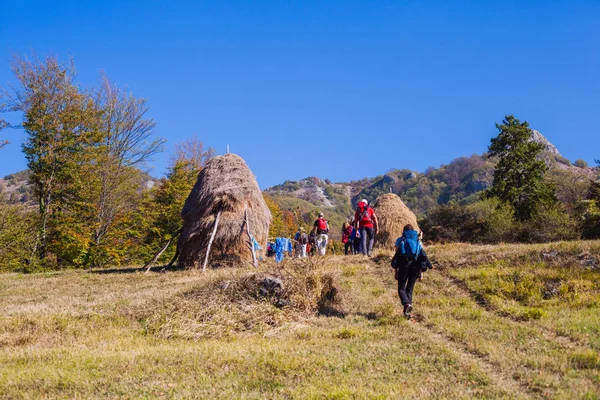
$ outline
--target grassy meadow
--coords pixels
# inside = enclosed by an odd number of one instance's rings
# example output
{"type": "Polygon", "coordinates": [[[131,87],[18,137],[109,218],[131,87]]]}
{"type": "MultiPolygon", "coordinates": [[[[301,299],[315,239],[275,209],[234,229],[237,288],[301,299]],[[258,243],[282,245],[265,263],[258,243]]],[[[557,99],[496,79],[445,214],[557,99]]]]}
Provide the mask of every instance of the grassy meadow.
{"type": "Polygon", "coordinates": [[[599,399],[600,391],[600,241],[528,245],[481,246],[461,244],[436,245],[429,248],[436,265],[417,286],[412,320],[403,319],[389,260],[392,254],[381,252],[373,258],[333,256],[308,262],[288,261],[279,266],[267,262],[257,270],[252,267],[213,270],[142,273],[139,268],[0,275],[0,398],[293,398],[304,399],[397,398],[506,398],[599,399]],[[284,292],[263,298],[256,293],[261,279],[273,274],[283,278],[284,292]]]}

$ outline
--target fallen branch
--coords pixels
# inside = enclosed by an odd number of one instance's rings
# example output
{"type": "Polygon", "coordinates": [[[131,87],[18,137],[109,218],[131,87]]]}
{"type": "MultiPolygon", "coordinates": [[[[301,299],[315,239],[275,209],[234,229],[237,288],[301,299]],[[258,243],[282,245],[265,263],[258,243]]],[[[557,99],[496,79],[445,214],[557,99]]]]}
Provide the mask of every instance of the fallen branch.
{"type": "Polygon", "coordinates": [[[146,269],[145,273],[149,273],[153,264],[157,261],[160,256],[164,253],[175,238],[177,238],[182,231],[182,229],[181,229],[173,235],[171,237],[168,241],[154,256],[148,263],[143,266],[143,268],[147,268],[146,269]]]}

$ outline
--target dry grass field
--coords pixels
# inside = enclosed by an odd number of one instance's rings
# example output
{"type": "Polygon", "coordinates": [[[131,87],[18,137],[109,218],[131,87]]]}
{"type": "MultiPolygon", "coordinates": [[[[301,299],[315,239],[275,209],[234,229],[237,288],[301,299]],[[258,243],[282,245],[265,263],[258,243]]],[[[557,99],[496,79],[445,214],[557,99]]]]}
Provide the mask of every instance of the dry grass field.
{"type": "Polygon", "coordinates": [[[288,261],[281,266],[271,265],[206,271],[178,271],[144,274],[136,269],[0,275],[0,398],[287,398],[312,399],[381,398],[505,398],[600,399],[600,241],[523,245],[480,246],[459,244],[430,247],[436,266],[416,287],[414,319],[403,319],[389,263],[390,254],[382,253],[373,258],[334,256],[307,263],[288,261]],[[270,274],[281,277],[285,286],[281,292],[257,295],[261,280],[270,274]]]}

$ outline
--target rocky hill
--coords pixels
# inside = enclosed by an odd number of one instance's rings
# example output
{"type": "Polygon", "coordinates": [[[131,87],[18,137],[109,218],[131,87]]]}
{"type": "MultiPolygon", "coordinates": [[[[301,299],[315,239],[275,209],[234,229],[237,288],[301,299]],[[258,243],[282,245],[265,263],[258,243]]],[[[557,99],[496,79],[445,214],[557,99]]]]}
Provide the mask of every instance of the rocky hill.
{"type": "MultiPolygon", "coordinates": [[[[25,170],[7,175],[0,179],[0,202],[5,202],[13,204],[19,203],[31,205],[35,205],[35,201],[33,193],[33,188],[29,182],[29,178],[31,174],[29,170],[25,170]]],[[[152,188],[158,181],[158,179],[152,177],[144,172],[144,184],[146,188],[152,188]]]]}
{"type": "MultiPolygon", "coordinates": [[[[265,190],[282,208],[293,210],[298,209],[303,212],[318,209],[329,214],[331,220],[341,223],[349,216],[359,200],[365,198],[370,201],[385,193],[392,192],[398,194],[409,207],[418,215],[422,215],[435,206],[453,201],[467,203],[476,200],[481,192],[491,185],[497,160],[484,153],[484,154],[458,158],[446,165],[442,165],[438,168],[430,168],[422,173],[405,169],[395,169],[377,177],[356,181],[335,183],[315,177],[306,178],[298,181],[288,181],[265,190]]],[[[575,166],[567,159],[561,155],[557,148],[539,132],[534,130],[533,140],[545,144],[545,150],[542,157],[553,170],[568,170],[575,173],[593,176],[594,172],[591,168],[583,168],[575,166]]]]}
{"type": "Polygon", "coordinates": [[[33,191],[31,186],[28,182],[30,174],[29,170],[25,170],[16,173],[10,174],[0,179],[0,200],[12,203],[30,203],[33,197],[33,191]]]}

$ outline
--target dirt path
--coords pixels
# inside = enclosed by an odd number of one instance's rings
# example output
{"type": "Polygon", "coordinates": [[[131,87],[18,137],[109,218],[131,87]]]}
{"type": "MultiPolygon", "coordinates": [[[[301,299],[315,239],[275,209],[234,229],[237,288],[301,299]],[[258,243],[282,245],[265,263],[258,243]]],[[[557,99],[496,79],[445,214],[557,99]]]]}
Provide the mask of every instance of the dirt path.
{"type": "MultiPolygon", "coordinates": [[[[531,392],[525,384],[516,380],[509,374],[503,373],[500,367],[493,363],[483,355],[472,351],[462,343],[457,341],[427,322],[425,315],[420,312],[415,312],[410,322],[412,327],[419,332],[420,335],[428,337],[436,343],[441,345],[449,351],[462,362],[468,365],[474,365],[487,376],[491,384],[504,390],[514,398],[541,398],[538,393],[531,392]]],[[[372,262],[371,273],[376,275],[378,280],[382,282],[388,290],[392,290],[396,291],[396,281],[390,278],[392,272],[384,271],[377,263],[372,262]]],[[[401,305],[398,300],[398,308],[400,311],[401,305]]]]}
{"type": "MultiPolygon", "coordinates": [[[[551,398],[595,392],[599,389],[592,376],[585,371],[575,370],[569,365],[570,355],[580,351],[586,351],[587,347],[557,334],[549,329],[527,321],[517,321],[493,309],[462,283],[448,275],[446,271],[432,271],[427,274],[424,281],[418,285],[415,301],[415,308],[411,325],[422,334],[441,344],[460,359],[477,366],[489,379],[491,384],[502,388],[516,398],[551,398]],[[477,318],[457,317],[461,312],[473,314],[477,318]]],[[[371,270],[388,290],[396,294],[396,283],[390,270],[373,262],[371,270]]]]}

